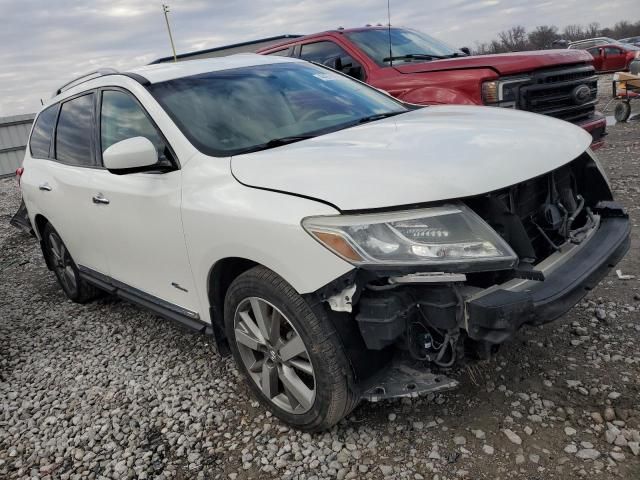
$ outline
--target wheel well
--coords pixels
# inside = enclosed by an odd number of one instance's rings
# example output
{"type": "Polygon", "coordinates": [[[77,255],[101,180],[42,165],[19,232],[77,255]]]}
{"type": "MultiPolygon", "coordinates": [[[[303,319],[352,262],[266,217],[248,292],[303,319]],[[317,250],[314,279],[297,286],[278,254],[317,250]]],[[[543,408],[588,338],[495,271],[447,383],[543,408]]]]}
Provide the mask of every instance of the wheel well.
{"type": "Polygon", "coordinates": [[[238,257],[229,257],[218,261],[210,271],[207,286],[207,290],[210,308],[210,314],[213,332],[215,337],[219,352],[224,355],[228,353],[228,347],[225,333],[224,322],[224,302],[226,294],[232,282],[241,274],[259,264],[250,260],[238,257]]]}
{"type": "Polygon", "coordinates": [[[46,252],[43,234],[45,226],[49,223],[48,219],[41,214],[37,214],[34,219],[35,221],[35,228],[40,245],[44,260],[46,265],[49,270],[53,269],[49,256],[46,252]]]}
{"type": "Polygon", "coordinates": [[[39,214],[38,213],[35,217],[36,230],[40,238],[42,238],[42,233],[46,224],[49,223],[47,219],[43,215],[39,214]]]}

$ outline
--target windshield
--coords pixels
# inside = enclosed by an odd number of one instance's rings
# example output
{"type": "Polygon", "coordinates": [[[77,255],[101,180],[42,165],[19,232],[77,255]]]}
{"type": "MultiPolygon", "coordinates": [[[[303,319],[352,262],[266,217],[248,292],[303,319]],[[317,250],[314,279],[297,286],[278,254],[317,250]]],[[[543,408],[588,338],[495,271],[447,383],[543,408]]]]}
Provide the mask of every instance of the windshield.
{"type": "Polygon", "coordinates": [[[423,62],[440,58],[449,58],[459,56],[466,56],[463,52],[423,33],[414,30],[391,28],[390,32],[391,40],[391,50],[389,43],[389,29],[371,29],[355,31],[346,33],[349,39],[353,42],[378,64],[383,65],[389,65],[390,61],[395,62],[423,62]]]}
{"type": "Polygon", "coordinates": [[[215,156],[227,156],[274,147],[408,111],[401,103],[378,91],[342,75],[312,64],[299,62],[285,62],[218,71],[176,79],[151,85],[149,90],[191,142],[203,153],[215,156]]]}

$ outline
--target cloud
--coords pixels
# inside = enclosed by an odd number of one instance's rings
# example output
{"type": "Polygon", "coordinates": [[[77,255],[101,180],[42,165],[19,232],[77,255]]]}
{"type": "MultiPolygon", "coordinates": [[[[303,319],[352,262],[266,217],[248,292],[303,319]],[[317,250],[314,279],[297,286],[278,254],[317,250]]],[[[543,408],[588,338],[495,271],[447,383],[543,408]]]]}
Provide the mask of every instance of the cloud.
{"type": "MultiPolygon", "coordinates": [[[[48,98],[55,89],[73,77],[99,67],[113,67],[125,70],[171,53],[160,2],[145,0],[95,0],[88,2],[65,0],[50,1],[42,0],[0,0],[2,16],[0,63],[0,116],[34,112],[39,109],[40,98],[48,98]]],[[[387,22],[387,5],[385,0],[239,0],[233,1],[167,0],[170,5],[170,15],[177,51],[182,52],[212,47],[286,33],[311,33],[341,26],[348,27],[387,22]]],[[[616,0],[616,8],[599,9],[605,4],[600,0],[567,0],[560,2],[521,0],[391,0],[392,24],[412,27],[432,34],[456,46],[469,45],[494,38],[498,32],[517,24],[530,28],[543,24],[564,25],[597,21],[602,25],[611,25],[623,17],[634,19],[640,18],[640,3],[636,0],[616,0]]]]}

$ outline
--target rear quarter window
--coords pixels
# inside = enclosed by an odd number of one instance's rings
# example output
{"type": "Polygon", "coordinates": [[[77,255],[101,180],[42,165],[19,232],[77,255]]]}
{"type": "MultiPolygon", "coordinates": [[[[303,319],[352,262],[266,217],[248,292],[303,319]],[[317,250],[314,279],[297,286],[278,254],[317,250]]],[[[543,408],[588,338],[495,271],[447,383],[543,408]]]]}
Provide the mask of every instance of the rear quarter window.
{"type": "Polygon", "coordinates": [[[34,125],[29,144],[30,152],[31,156],[35,158],[50,158],[50,148],[59,105],[54,105],[42,111],[38,116],[34,125]]]}

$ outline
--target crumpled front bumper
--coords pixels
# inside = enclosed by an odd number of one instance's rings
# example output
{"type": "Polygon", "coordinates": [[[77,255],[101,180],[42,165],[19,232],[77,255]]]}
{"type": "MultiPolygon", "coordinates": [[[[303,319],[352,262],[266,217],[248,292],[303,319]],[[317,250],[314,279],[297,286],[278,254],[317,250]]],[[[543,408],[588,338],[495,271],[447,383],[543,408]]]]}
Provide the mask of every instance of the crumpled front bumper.
{"type": "Polygon", "coordinates": [[[630,246],[630,223],[627,216],[602,218],[599,227],[590,238],[576,248],[570,258],[559,258],[555,265],[551,264],[545,273],[545,281],[516,280],[481,292],[465,300],[465,327],[471,338],[497,344],[503,342],[525,324],[537,325],[553,321],[566,312],[603,279],[611,268],[623,258],[630,246]]]}

